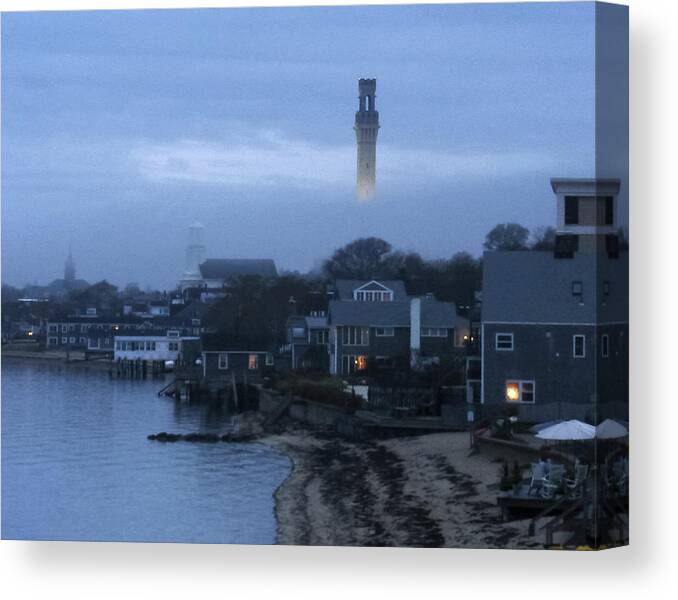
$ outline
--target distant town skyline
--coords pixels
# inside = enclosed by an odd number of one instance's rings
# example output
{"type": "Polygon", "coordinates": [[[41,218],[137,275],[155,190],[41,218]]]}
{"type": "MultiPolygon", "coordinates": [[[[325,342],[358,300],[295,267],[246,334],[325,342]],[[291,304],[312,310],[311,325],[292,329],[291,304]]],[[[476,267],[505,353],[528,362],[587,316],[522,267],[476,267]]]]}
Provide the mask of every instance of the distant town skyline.
{"type": "MultiPolygon", "coordinates": [[[[555,224],[549,177],[620,177],[622,216],[628,207],[627,145],[605,153],[596,152],[596,63],[593,3],[428,6],[28,13],[2,14],[3,153],[2,206],[2,281],[9,284],[46,283],[61,276],[70,244],[81,279],[171,289],[181,278],[190,222],[204,222],[208,257],[274,258],[280,270],[308,271],[335,249],[359,237],[378,236],[399,248],[442,259],[462,250],[479,255],[485,234],[498,222],[518,222],[531,229],[555,224]],[[376,77],[380,123],[376,198],[364,204],[355,199],[355,119],[358,78],[376,77]]],[[[628,67],[611,61],[603,70],[605,86],[625,85],[628,67]]],[[[604,110],[626,112],[621,104],[604,110]]]]}

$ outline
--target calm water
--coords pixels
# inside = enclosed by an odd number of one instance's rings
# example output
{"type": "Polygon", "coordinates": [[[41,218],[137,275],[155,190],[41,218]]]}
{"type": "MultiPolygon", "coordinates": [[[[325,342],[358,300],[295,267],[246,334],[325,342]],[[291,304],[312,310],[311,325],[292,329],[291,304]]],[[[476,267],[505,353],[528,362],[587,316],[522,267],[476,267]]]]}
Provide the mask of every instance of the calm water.
{"type": "Polygon", "coordinates": [[[156,395],[163,381],[110,380],[106,373],[92,373],[47,363],[3,359],[2,364],[2,535],[3,539],[131,541],[227,543],[274,543],[276,527],[272,494],[289,472],[289,459],[260,444],[228,444],[160,443],[146,440],[148,434],[162,431],[179,432],[223,432],[226,419],[201,407],[181,405],[156,395]]]}

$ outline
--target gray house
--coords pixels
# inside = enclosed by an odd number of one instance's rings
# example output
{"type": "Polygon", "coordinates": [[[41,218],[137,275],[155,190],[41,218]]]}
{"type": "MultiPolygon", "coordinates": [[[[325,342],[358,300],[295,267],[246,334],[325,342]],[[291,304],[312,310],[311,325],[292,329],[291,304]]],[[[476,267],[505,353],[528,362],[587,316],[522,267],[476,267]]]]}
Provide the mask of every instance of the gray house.
{"type": "Polygon", "coordinates": [[[368,369],[368,365],[379,367],[392,367],[402,364],[415,366],[426,361],[434,362],[440,356],[454,352],[455,348],[464,346],[464,336],[468,336],[468,321],[458,315],[454,304],[427,298],[408,298],[402,282],[384,281],[336,281],[338,299],[330,301],[328,314],[329,334],[330,373],[340,375],[350,375],[368,369]]]}
{"type": "Polygon", "coordinates": [[[293,316],[288,319],[287,326],[287,346],[291,359],[291,369],[300,369],[327,370],[328,362],[328,352],[329,328],[326,316],[314,315],[310,316],[293,316]]]}
{"type": "Polygon", "coordinates": [[[628,403],[628,254],[618,246],[616,206],[619,182],[608,180],[551,180],[559,208],[555,251],[486,252],[484,256],[482,321],[481,328],[482,380],[481,402],[500,411],[511,405],[525,421],[541,421],[563,418],[575,418],[595,421],[605,416],[627,418],[628,403]]]}

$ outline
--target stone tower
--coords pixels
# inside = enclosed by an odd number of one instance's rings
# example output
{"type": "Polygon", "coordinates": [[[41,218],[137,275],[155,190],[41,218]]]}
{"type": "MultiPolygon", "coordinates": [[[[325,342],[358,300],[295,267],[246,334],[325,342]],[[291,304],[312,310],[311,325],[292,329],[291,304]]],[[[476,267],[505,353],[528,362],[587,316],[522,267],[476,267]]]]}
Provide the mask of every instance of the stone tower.
{"type": "Polygon", "coordinates": [[[374,196],[376,179],[376,144],[379,127],[379,116],[375,106],[376,90],[376,79],[364,79],[360,78],[358,83],[359,91],[359,109],[356,113],[354,129],[356,133],[357,151],[357,195],[359,199],[368,199],[374,196]]]}
{"type": "Polygon", "coordinates": [[[64,287],[67,289],[71,289],[75,280],[76,274],[75,264],[74,259],[72,255],[71,247],[69,245],[69,253],[65,263],[64,274],[64,287]]]}
{"type": "Polygon", "coordinates": [[[204,227],[200,222],[196,222],[189,226],[189,243],[186,249],[186,259],[185,268],[180,285],[182,290],[193,287],[198,287],[202,280],[202,276],[200,270],[200,266],[205,260],[206,248],[204,242],[204,227]]]}

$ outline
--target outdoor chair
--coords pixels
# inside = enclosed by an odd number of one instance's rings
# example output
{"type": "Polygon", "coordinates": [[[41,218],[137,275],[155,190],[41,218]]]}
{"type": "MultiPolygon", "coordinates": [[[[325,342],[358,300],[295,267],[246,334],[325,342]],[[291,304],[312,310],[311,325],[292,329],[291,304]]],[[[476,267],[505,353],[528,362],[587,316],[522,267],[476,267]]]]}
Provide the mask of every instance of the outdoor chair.
{"type": "Polygon", "coordinates": [[[553,499],[562,488],[565,469],[564,465],[556,464],[551,464],[548,475],[543,478],[540,492],[542,497],[542,498],[553,499]]]}
{"type": "Polygon", "coordinates": [[[588,465],[580,464],[575,465],[575,473],[573,479],[565,479],[565,484],[568,495],[572,498],[582,498],[588,474],[588,465]]]}

